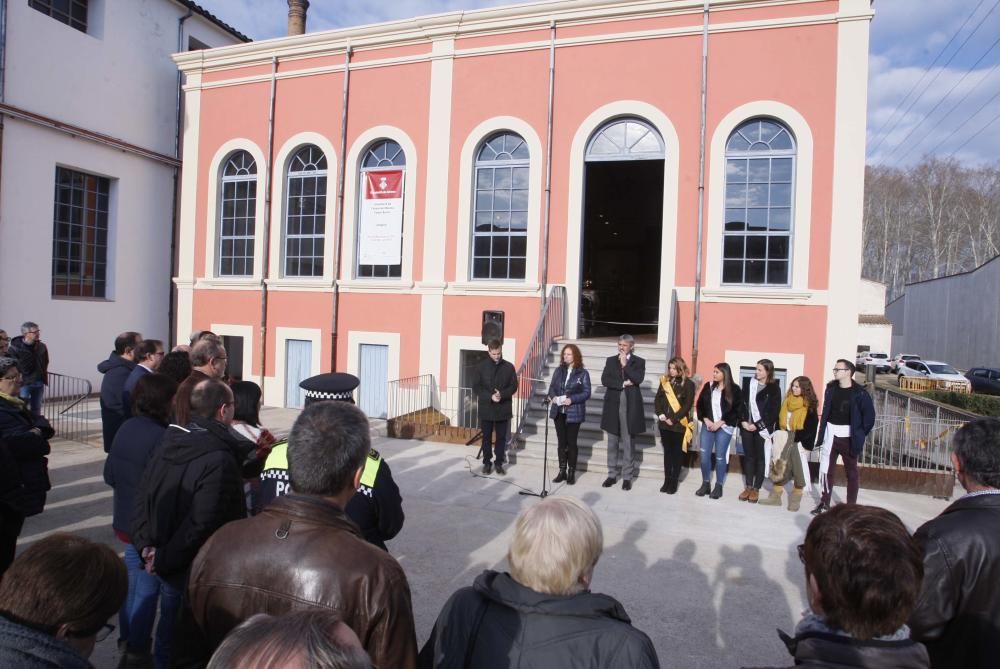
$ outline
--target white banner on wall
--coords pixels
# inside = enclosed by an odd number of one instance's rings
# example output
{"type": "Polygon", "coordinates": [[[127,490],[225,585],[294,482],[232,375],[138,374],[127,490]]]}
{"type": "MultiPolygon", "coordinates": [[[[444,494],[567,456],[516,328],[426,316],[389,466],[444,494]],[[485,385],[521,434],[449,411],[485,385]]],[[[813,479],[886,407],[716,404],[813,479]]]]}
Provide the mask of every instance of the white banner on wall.
{"type": "Polygon", "coordinates": [[[359,264],[368,265],[401,265],[401,248],[403,217],[403,169],[390,171],[371,171],[364,173],[364,194],[360,210],[359,241],[359,264]]]}

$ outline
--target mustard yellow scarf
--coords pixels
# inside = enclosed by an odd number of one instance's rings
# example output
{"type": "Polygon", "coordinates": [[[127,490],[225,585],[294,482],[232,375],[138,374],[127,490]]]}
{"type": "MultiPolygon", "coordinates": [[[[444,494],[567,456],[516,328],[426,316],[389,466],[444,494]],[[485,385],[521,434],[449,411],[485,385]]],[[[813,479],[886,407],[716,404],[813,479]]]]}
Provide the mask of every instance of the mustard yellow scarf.
{"type": "Polygon", "coordinates": [[[18,407],[19,410],[25,410],[27,406],[25,402],[19,397],[9,395],[0,391],[0,399],[5,400],[14,404],[18,407]]]}
{"type": "Polygon", "coordinates": [[[797,431],[803,429],[809,408],[804,397],[790,394],[785,398],[779,413],[779,426],[781,430],[797,431]],[[791,413],[791,420],[788,425],[788,414],[791,413]]]}

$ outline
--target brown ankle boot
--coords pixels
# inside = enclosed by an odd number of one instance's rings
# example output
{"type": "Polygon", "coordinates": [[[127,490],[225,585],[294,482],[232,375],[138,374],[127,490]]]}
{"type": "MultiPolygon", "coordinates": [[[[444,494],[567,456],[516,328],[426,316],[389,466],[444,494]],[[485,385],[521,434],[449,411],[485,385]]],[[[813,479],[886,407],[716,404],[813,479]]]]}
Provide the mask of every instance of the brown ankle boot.
{"type": "Polygon", "coordinates": [[[788,504],[787,509],[792,512],[796,512],[799,511],[802,497],[804,492],[803,488],[799,488],[795,487],[788,496],[788,504]]]}
{"type": "Polygon", "coordinates": [[[759,497],[759,490],[755,489],[751,489],[749,496],[747,501],[753,504],[758,503],[759,497]]]}
{"type": "Polygon", "coordinates": [[[743,490],[737,498],[741,501],[748,501],[748,500],[753,489],[749,486],[745,486],[744,492],[743,490]]]}

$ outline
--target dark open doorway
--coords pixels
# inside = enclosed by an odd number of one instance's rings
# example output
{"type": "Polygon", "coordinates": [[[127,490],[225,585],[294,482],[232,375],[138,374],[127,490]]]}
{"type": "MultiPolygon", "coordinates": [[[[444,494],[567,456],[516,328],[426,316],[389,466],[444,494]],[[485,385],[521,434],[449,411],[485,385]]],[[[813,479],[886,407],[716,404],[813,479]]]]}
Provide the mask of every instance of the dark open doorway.
{"type": "Polygon", "coordinates": [[[626,332],[636,334],[656,334],[659,315],[659,300],[664,164],[663,160],[589,161],[586,165],[579,335],[583,337],[611,336],[626,332]]]}

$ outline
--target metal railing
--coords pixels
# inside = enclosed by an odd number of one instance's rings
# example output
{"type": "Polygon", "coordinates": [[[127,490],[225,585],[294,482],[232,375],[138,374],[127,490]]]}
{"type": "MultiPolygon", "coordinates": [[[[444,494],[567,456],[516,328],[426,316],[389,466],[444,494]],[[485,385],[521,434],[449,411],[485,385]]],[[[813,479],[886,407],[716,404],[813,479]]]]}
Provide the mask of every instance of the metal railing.
{"type": "Polygon", "coordinates": [[[951,469],[949,456],[952,436],[966,421],[941,418],[921,418],[906,416],[882,416],[877,419],[874,429],[868,436],[859,464],[869,466],[911,471],[945,472],[951,469]]]}
{"type": "Polygon", "coordinates": [[[42,412],[54,428],[57,437],[73,441],[97,445],[101,445],[101,422],[98,414],[95,419],[94,409],[95,405],[92,395],[92,386],[89,380],[56,373],[49,372],[47,385],[43,399],[42,412]]]}
{"type": "Polygon", "coordinates": [[[461,387],[438,388],[432,375],[422,375],[390,381],[388,385],[388,398],[387,421],[390,436],[405,438],[421,438],[434,435],[447,435],[459,438],[471,439],[479,430],[478,401],[471,388],[461,387]]]}
{"type": "Polygon", "coordinates": [[[530,401],[533,395],[534,387],[546,365],[551,346],[555,339],[565,334],[565,315],[566,293],[564,286],[552,286],[548,298],[543,305],[535,330],[528,344],[517,372],[518,388],[513,407],[516,427],[513,431],[513,436],[521,436],[524,427],[530,401]]]}

